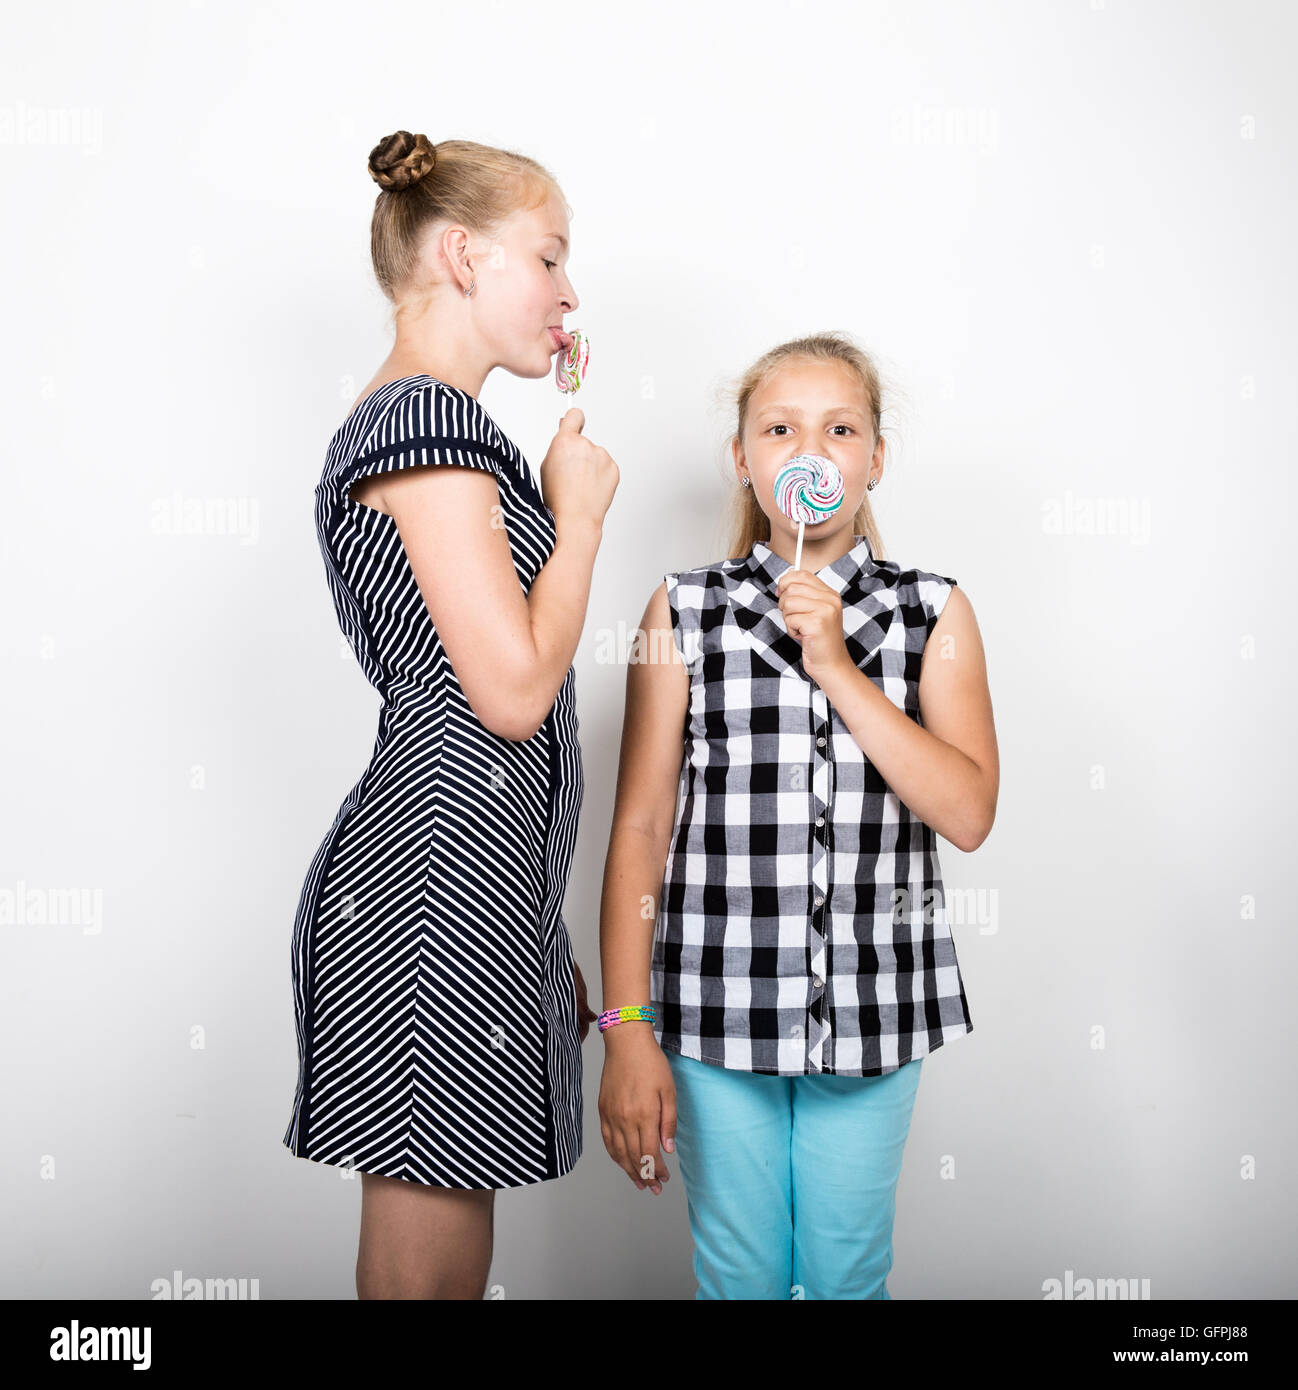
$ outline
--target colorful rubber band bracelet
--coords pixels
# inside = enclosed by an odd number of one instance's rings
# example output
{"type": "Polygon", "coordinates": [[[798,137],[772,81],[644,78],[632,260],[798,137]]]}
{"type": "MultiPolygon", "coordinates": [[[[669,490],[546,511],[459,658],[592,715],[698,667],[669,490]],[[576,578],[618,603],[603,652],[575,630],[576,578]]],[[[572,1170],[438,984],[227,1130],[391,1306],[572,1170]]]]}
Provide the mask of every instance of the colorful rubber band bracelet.
{"type": "Polygon", "coordinates": [[[643,1020],[652,1023],[656,1022],[657,1015],[654,1006],[627,1006],[602,1012],[597,1019],[598,1027],[601,1032],[621,1022],[643,1020]]]}

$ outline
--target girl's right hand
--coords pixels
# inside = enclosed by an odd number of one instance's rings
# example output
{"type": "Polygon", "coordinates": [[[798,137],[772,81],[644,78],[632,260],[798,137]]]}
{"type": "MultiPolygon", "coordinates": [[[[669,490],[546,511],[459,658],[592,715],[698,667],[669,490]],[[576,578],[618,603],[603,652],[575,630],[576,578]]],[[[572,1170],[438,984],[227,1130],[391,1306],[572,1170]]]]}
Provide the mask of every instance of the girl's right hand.
{"type": "Polygon", "coordinates": [[[616,1025],[604,1034],[606,1052],[598,1104],[603,1140],[609,1154],[641,1191],[648,1187],[657,1195],[670,1177],[659,1144],[674,1152],[676,1120],[676,1094],[670,1067],[649,1023],[637,1020],[616,1025]]]}
{"type": "Polygon", "coordinates": [[[545,504],[554,515],[557,527],[561,522],[586,521],[600,529],[619,480],[619,470],[606,450],[596,445],[582,434],[585,413],[574,406],[565,413],[540,469],[541,490],[545,504]]]}

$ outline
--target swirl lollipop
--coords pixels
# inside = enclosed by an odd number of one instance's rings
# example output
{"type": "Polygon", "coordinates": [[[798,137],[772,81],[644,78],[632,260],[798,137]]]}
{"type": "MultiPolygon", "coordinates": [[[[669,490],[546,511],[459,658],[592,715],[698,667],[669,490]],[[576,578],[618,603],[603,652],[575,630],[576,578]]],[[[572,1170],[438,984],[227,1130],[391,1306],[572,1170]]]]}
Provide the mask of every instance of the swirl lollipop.
{"type": "Polygon", "coordinates": [[[558,389],[565,395],[574,395],[579,389],[585,377],[589,355],[589,340],[579,331],[571,334],[568,350],[556,359],[555,378],[558,389]]]}
{"type": "Polygon", "coordinates": [[[774,499],[781,512],[790,519],[798,521],[799,525],[794,568],[799,569],[805,524],[819,522],[833,515],[842,504],[845,493],[843,480],[840,472],[831,460],[815,454],[800,454],[791,459],[779,470],[774,483],[774,499]]]}

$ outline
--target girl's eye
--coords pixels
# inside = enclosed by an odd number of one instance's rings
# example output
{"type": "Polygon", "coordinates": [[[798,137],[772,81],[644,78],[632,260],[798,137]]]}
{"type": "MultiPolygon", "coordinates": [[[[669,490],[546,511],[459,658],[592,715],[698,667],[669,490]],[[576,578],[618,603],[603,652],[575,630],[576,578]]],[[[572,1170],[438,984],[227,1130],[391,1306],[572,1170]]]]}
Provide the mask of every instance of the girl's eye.
{"type": "MultiPolygon", "coordinates": [[[[767,433],[777,430],[787,430],[789,427],[783,424],[777,424],[772,426],[768,427],[767,433]]],[[[837,430],[846,430],[849,432],[854,432],[853,427],[843,424],[839,424],[830,428],[837,430]]]]}
{"type": "Polygon", "coordinates": [[[544,264],[546,264],[547,268],[553,268],[557,263],[553,261],[548,260],[544,260],[544,264]]]}

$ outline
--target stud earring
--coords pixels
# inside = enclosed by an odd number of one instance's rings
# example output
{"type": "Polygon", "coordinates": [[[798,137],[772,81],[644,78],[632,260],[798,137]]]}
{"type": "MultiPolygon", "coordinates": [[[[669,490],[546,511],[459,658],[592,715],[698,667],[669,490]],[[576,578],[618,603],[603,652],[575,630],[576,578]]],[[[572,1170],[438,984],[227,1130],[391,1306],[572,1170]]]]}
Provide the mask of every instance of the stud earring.
{"type": "Polygon", "coordinates": [[[867,490],[873,490],[877,483],[877,479],[871,479],[867,485],[867,490]]]}
{"type": "Polygon", "coordinates": [[[750,479],[746,476],[741,479],[741,485],[746,488],[750,486],[750,479]]]}
{"type": "Polygon", "coordinates": [[[469,287],[464,290],[464,296],[469,297],[472,295],[476,287],[476,280],[474,280],[469,287]]]}

